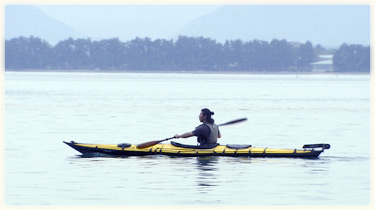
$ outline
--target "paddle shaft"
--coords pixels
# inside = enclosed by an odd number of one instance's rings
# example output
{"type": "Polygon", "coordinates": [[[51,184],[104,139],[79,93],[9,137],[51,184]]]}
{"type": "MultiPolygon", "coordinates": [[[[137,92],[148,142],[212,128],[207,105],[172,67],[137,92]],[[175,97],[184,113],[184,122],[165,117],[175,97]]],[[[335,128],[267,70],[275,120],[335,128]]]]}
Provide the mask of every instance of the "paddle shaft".
{"type": "Polygon", "coordinates": [[[160,143],[164,141],[171,140],[169,139],[173,139],[176,137],[170,137],[172,138],[168,138],[161,140],[150,141],[148,142],[142,143],[138,145],[137,144],[137,148],[141,149],[144,148],[152,146],[160,143]]]}
{"type": "Polygon", "coordinates": [[[228,123],[221,124],[217,126],[222,126],[234,124],[244,121],[248,120],[246,119],[248,118],[241,118],[236,120],[235,120],[227,122],[228,123]]]}
{"type": "MultiPolygon", "coordinates": [[[[142,149],[142,148],[146,148],[160,143],[164,141],[171,140],[169,139],[173,139],[176,137],[169,137],[171,138],[167,138],[162,140],[151,141],[139,144],[138,146],[137,144],[137,148],[142,149]]],[[[230,121],[226,123],[218,125],[218,126],[222,126],[234,124],[244,121],[248,120],[246,119],[248,118],[240,118],[242,119],[238,119],[236,120],[230,121]]]]}

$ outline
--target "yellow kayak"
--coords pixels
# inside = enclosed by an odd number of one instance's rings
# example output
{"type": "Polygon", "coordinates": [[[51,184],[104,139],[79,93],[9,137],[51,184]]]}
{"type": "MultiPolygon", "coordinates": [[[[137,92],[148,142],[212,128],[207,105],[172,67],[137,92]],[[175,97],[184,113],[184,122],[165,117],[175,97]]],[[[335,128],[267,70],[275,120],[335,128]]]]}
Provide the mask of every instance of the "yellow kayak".
{"type": "Polygon", "coordinates": [[[200,156],[224,156],[247,157],[279,157],[302,158],[316,158],[326,149],[330,148],[330,144],[310,144],[304,145],[302,149],[278,149],[253,147],[250,145],[237,145],[231,144],[223,145],[215,144],[217,145],[203,146],[185,145],[173,141],[169,144],[158,144],[148,147],[140,149],[134,144],[123,143],[119,144],[94,144],[78,143],[73,141],[69,142],[63,142],[70,146],[84,155],[91,156],[112,156],[116,157],[129,156],[159,155],[178,156],[189,156],[193,157],[200,156]]]}

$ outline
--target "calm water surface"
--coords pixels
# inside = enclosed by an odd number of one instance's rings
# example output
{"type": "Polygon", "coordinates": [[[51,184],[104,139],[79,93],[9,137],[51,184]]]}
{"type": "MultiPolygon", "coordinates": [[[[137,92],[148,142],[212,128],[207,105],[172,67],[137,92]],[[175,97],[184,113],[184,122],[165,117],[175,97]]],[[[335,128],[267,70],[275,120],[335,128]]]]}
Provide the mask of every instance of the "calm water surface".
{"type": "MultiPolygon", "coordinates": [[[[262,75],[240,74],[194,74],[110,73],[37,73],[5,72],[5,203],[11,205],[236,205],[368,205],[370,201],[370,75],[262,75]],[[117,158],[82,158],[78,152],[65,145],[62,141],[115,144],[124,142],[135,143],[161,139],[192,130],[199,124],[199,110],[207,106],[215,112],[214,119],[218,124],[242,117],[248,117],[248,122],[220,128],[223,136],[220,144],[250,144],[254,146],[274,148],[300,148],[307,143],[331,143],[331,149],[324,152],[319,159],[255,158],[215,157],[192,158],[157,156],[117,158]]],[[[195,138],[177,140],[178,142],[195,144],[195,138]]]]}

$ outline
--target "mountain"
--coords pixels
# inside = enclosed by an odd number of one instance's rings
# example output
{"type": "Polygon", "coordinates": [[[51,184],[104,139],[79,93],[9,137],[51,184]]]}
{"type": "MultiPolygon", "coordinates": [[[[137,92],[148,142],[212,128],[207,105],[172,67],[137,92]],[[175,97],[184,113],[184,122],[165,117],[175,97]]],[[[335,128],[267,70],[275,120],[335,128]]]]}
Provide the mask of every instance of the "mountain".
{"type": "Polygon", "coordinates": [[[187,24],[193,20],[201,16],[209,13],[221,7],[217,5],[37,5],[38,8],[48,15],[65,23],[70,27],[87,35],[94,40],[113,38],[118,38],[122,41],[126,41],[134,39],[137,37],[148,37],[154,39],[168,39],[187,24]]]}
{"type": "Polygon", "coordinates": [[[212,38],[222,42],[229,39],[233,39],[252,40],[256,39],[270,41],[273,39],[285,39],[289,41],[305,42],[309,40],[314,44],[320,44],[324,46],[336,47],[344,43],[370,45],[370,7],[365,5],[301,5],[297,6],[283,5],[241,5],[239,6],[235,5],[233,6],[225,6],[210,14],[201,17],[193,21],[176,33],[191,36],[203,36],[212,38]]]}
{"type": "Polygon", "coordinates": [[[7,5],[5,8],[5,39],[9,39],[21,36],[29,37],[30,36],[38,37],[47,41],[54,46],[58,41],[66,39],[70,37],[74,38],[81,37],[88,37],[83,34],[76,31],[65,24],[47,15],[34,6],[11,5],[7,5]]]}

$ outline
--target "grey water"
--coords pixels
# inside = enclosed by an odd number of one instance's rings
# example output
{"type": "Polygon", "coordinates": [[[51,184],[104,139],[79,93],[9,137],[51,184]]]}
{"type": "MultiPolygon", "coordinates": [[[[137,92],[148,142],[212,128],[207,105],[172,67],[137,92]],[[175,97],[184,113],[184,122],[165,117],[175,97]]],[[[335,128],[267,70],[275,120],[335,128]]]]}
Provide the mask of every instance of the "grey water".
{"type": "MultiPolygon", "coordinates": [[[[5,205],[12,205],[370,205],[370,75],[318,74],[231,74],[149,73],[5,72],[5,205]],[[206,107],[215,112],[214,119],[218,124],[247,116],[248,121],[235,125],[221,127],[222,137],[219,144],[251,144],[258,147],[279,148],[301,148],[304,144],[317,143],[331,143],[331,149],[325,150],[318,159],[207,157],[177,157],[157,156],[110,158],[100,157],[82,158],[79,153],[61,142],[64,141],[111,144],[124,143],[140,143],[153,140],[159,140],[193,130],[199,123],[198,116],[201,109],[206,107]]],[[[180,143],[196,144],[195,138],[175,140],[180,143]]]]}

